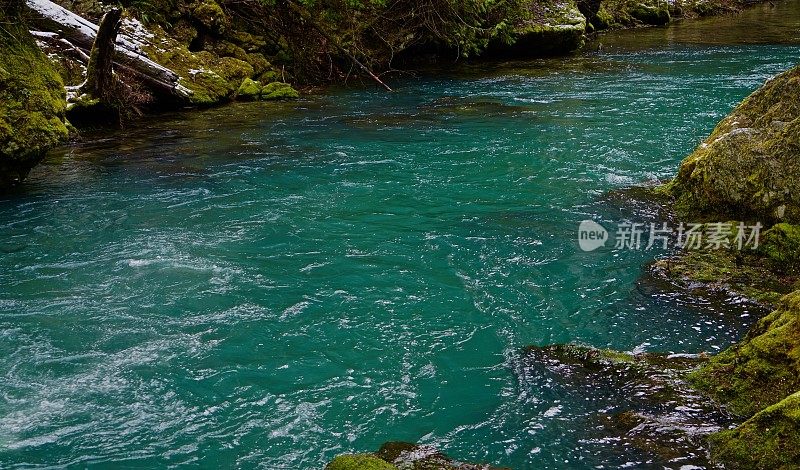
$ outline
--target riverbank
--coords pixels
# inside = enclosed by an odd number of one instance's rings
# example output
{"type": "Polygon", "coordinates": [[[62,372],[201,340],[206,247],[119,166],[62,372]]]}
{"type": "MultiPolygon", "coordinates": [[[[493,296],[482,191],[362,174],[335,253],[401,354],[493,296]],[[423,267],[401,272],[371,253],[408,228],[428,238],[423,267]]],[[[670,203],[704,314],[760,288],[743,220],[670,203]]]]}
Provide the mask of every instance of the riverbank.
{"type": "Polygon", "coordinates": [[[800,110],[797,99],[800,89],[800,65],[772,78],[737,106],[681,164],[676,178],[655,190],[655,200],[671,199],[666,204],[684,224],[697,224],[697,233],[707,234],[712,227],[726,226],[717,248],[684,239],[688,247],[654,263],[650,269],[655,276],[675,283],[681,289],[720,293],[743,302],[752,302],[774,310],[756,322],[738,342],[714,356],[661,356],[595,349],[572,345],[527,348],[520,369],[527,381],[558,380],[570,383],[565,388],[578,390],[599,389],[601,399],[608,400],[609,413],[598,437],[648,449],[655,459],[709,467],[752,469],[794,468],[800,465],[800,397],[800,229],[796,197],[800,176],[795,174],[800,150],[800,110]],[[744,249],[736,226],[757,226],[764,228],[744,249]],[[605,377],[613,377],[614,385],[601,385],[605,377]]]}

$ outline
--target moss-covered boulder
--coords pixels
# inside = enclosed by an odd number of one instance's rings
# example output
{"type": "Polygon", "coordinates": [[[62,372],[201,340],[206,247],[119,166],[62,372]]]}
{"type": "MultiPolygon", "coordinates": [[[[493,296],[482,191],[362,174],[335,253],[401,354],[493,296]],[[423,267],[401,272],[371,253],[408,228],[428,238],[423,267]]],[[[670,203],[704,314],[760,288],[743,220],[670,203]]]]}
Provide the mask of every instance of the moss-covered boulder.
{"type": "Polygon", "coordinates": [[[192,10],[192,18],[199,22],[202,26],[215,33],[219,33],[223,31],[228,22],[225,13],[219,4],[213,0],[203,0],[196,5],[192,10]]]}
{"type": "Polygon", "coordinates": [[[237,99],[247,100],[258,99],[260,96],[262,88],[261,84],[257,81],[253,80],[250,78],[245,78],[242,82],[237,91],[237,99]]]}
{"type": "Polygon", "coordinates": [[[783,221],[800,224],[800,131],[800,67],[796,67],[775,77],[748,97],[718,124],[710,136],[690,155],[681,163],[677,176],[663,188],[676,199],[676,208],[680,215],[688,218],[724,216],[760,220],[766,224],[783,221]]]}
{"type": "Polygon", "coordinates": [[[245,101],[252,100],[287,100],[299,98],[299,94],[290,84],[279,82],[275,82],[262,86],[260,82],[249,78],[245,78],[239,87],[236,95],[237,99],[245,101]]]}
{"type": "Polygon", "coordinates": [[[529,15],[513,27],[508,43],[493,43],[487,52],[488,55],[506,55],[526,57],[562,54],[576,50],[583,45],[587,23],[586,19],[579,9],[575,0],[548,0],[540,2],[531,2],[529,15]]]}
{"type": "Polygon", "coordinates": [[[800,390],[800,289],[783,297],[780,301],[777,309],[753,326],[743,341],[715,356],[705,365],[690,375],[690,382],[696,387],[727,406],[731,412],[744,417],[752,416],[763,409],[777,403],[790,394],[800,390]]]}
{"type": "Polygon", "coordinates": [[[735,429],[719,432],[710,437],[712,459],[730,469],[756,469],[760,470],[777,469],[793,469],[800,468],[800,392],[796,392],[777,403],[759,412],[735,429]]]}
{"type": "Polygon", "coordinates": [[[0,187],[12,185],[22,180],[28,173],[44,156],[47,150],[65,139],[68,135],[65,119],[66,96],[62,80],[47,57],[39,49],[13,6],[9,5],[0,8],[0,73],[0,187]]]}
{"type": "Polygon", "coordinates": [[[643,3],[637,3],[631,6],[628,11],[631,17],[632,17],[644,24],[649,25],[654,25],[658,26],[667,24],[671,20],[667,2],[659,2],[655,5],[651,5],[643,3]]]}
{"type": "Polygon", "coordinates": [[[234,57],[220,57],[213,53],[205,50],[194,52],[189,51],[188,46],[172,38],[159,26],[154,26],[150,28],[154,34],[154,38],[145,50],[152,59],[176,72],[181,78],[181,84],[193,92],[190,99],[191,103],[201,105],[208,105],[227,101],[233,98],[243,80],[253,76],[255,71],[252,65],[245,61],[234,57]]]}
{"type": "Polygon", "coordinates": [[[264,86],[261,91],[261,98],[265,100],[289,100],[298,98],[299,94],[291,85],[281,82],[272,82],[264,86]]]}
{"type": "Polygon", "coordinates": [[[672,18],[670,11],[670,3],[659,0],[603,0],[597,14],[592,20],[594,27],[599,30],[611,28],[617,28],[647,26],[657,26],[664,25],[670,22],[672,18]]]}

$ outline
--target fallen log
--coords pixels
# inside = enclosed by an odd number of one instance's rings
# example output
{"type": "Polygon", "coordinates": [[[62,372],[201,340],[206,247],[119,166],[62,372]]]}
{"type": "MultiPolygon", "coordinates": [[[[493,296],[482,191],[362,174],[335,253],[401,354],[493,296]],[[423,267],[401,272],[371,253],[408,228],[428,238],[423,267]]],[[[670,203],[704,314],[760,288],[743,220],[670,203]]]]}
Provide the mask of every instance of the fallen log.
{"type": "MultiPolygon", "coordinates": [[[[115,42],[114,63],[124,65],[128,68],[136,71],[139,76],[147,77],[145,81],[147,85],[162,93],[166,92],[179,98],[185,99],[192,95],[192,91],[183,86],[179,82],[180,76],[173,71],[151,60],[144,52],[145,43],[138,39],[122,34],[118,34],[115,42]]],[[[97,25],[74,13],[48,0],[26,0],[27,7],[34,13],[32,21],[41,30],[57,33],[71,43],[84,50],[91,50],[99,29],[97,25]]]]}

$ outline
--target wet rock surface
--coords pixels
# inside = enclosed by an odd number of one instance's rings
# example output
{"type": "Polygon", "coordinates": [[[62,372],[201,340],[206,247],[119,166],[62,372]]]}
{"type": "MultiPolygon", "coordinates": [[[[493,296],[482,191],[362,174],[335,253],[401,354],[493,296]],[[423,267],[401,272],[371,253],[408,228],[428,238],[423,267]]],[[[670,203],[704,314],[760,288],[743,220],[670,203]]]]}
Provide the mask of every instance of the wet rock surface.
{"type": "Polygon", "coordinates": [[[682,378],[704,361],[704,357],[681,355],[636,354],[568,345],[532,346],[524,349],[517,360],[515,369],[523,395],[535,401],[534,391],[543,388],[550,389],[555,396],[565,396],[564,403],[575,403],[574,394],[583,397],[585,408],[574,413],[568,410],[563,413],[586,421],[585,427],[593,430],[594,437],[581,443],[585,447],[584,451],[599,454],[609,454],[608,461],[627,462],[636,466],[661,466],[675,468],[687,465],[706,467],[710,465],[706,450],[705,437],[729,424],[730,419],[709,400],[696,392],[682,378]]]}

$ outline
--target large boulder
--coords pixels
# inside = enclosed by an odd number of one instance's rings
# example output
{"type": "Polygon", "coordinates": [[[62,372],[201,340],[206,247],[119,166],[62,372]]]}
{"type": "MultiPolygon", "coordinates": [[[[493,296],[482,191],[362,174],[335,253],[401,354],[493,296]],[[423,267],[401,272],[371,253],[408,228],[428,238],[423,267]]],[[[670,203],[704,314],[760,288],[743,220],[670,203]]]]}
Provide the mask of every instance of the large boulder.
{"type": "Polygon", "coordinates": [[[690,155],[683,161],[675,179],[662,188],[676,199],[676,209],[682,217],[707,218],[719,217],[760,220],[767,225],[782,221],[794,223],[800,222],[800,98],[800,67],[796,67],[773,78],[748,97],[718,124],[710,136],[690,155]]]}

